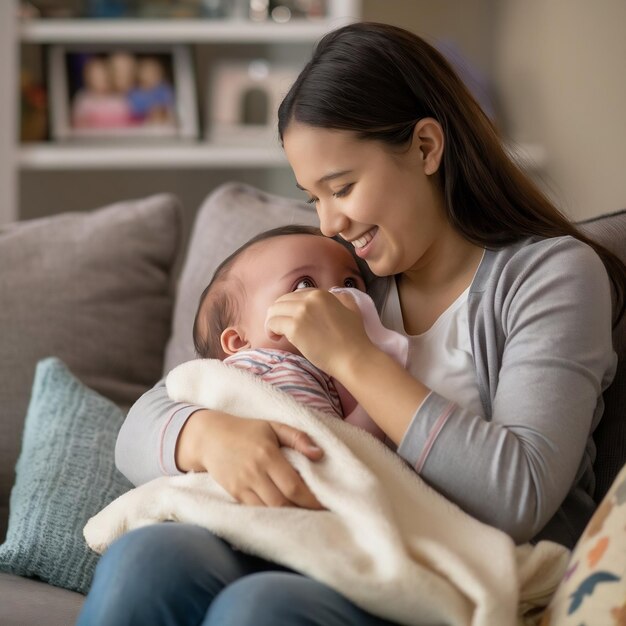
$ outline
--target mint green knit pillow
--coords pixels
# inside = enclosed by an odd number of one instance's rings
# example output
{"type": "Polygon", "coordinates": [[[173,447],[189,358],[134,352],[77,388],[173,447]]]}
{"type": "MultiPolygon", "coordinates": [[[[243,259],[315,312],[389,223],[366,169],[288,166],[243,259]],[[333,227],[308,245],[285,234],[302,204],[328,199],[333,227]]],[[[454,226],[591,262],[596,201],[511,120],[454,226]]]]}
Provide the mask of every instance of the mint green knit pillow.
{"type": "Polygon", "coordinates": [[[114,463],[114,449],[116,437],[124,416],[118,407],[76,379],[61,360],[52,357],[40,361],[36,368],[30,403],[25,421],[21,451],[16,467],[16,480],[11,492],[8,530],[5,543],[0,546],[0,571],[27,577],[35,577],[54,585],[86,594],[89,589],[98,556],[87,547],[81,531],[89,518],[132,486],[116,469],[114,463]]]}

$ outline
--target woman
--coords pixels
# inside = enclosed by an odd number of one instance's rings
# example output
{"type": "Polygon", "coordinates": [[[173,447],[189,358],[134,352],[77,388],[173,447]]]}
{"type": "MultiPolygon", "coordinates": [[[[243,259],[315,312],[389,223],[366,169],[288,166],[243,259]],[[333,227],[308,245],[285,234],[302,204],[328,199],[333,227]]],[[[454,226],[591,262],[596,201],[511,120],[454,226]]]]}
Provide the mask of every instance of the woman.
{"type": "MultiPolygon", "coordinates": [[[[347,239],[375,276],[371,290],[386,325],[409,336],[411,345],[407,372],[369,343],[357,316],[319,289],[281,297],[268,312],[268,331],[288,338],[309,360],[342,382],[398,447],[397,452],[438,491],[476,517],[507,532],[518,542],[548,538],[572,546],[593,511],[593,432],[602,414],[601,394],[613,378],[616,360],[611,343],[611,283],[623,315],[626,269],[614,256],[579,233],[508,159],[490,122],[439,53],[413,34],[390,26],[364,23],[347,26],[324,37],[279,109],[279,132],[298,184],[316,205],[324,235],[347,239]]],[[[384,624],[324,585],[266,562],[244,556],[203,529],[175,524],[162,524],[129,533],[110,548],[102,560],[83,614],[84,623],[99,624],[384,624]]],[[[137,485],[165,472],[207,471],[239,501],[248,505],[317,507],[316,499],[279,453],[279,445],[291,446],[315,461],[323,454],[305,434],[274,423],[252,421],[197,407],[174,406],[160,383],[134,406],[119,436],[117,453],[118,467],[137,485]],[[160,429],[164,430],[162,461],[157,453],[160,429]]]]}

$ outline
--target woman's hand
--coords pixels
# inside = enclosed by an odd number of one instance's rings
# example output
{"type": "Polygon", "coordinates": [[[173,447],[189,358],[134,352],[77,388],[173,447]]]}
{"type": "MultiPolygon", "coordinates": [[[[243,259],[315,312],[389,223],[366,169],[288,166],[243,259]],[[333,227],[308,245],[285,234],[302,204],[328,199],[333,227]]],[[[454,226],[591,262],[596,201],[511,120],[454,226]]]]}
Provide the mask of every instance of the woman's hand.
{"type": "Polygon", "coordinates": [[[269,332],[284,336],[311,362],[341,383],[368,414],[393,442],[399,445],[419,406],[431,391],[426,386],[412,377],[398,361],[372,343],[366,333],[360,312],[352,297],[346,292],[336,294],[317,289],[295,291],[281,297],[269,308],[266,325],[269,332]]]}
{"type": "Polygon", "coordinates": [[[276,422],[237,417],[226,413],[206,409],[194,412],[188,419],[179,436],[176,451],[176,463],[181,471],[206,471],[234,498],[243,504],[261,506],[295,506],[312,509],[323,508],[297,472],[280,451],[281,446],[290,447],[315,461],[323,457],[323,451],[315,445],[307,434],[287,425],[276,422]]]}
{"type": "Polygon", "coordinates": [[[334,294],[321,289],[303,289],[282,296],[269,308],[266,320],[266,328],[271,335],[284,336],[299,350],[302,355],[329,375],[341,380],[342,374],[353,358],[362,359],[366,351],[375,347],[366,334],[360,312],[353,298],[347,293],[334,294]]]}

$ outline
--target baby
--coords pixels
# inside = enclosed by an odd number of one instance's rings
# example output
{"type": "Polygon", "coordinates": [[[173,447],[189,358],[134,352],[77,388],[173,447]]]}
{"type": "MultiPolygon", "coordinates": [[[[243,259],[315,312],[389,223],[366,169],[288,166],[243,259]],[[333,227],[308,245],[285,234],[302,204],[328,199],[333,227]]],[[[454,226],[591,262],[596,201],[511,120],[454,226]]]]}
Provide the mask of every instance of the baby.
{"type": "Polygon", "coordinates": [[[362,410],[340,384],[303,357],[285,337],[271,338],[265,328],[266,310],[282,295],[300,289],[318,289],[349,288],[363,316],[371,339],[388,342],[390,335],[398,335],[382,327],[370,298],[364,293],[365,283],[354,258],[346,248],[338,242],[323,236],[317,228],[294,225],[274,229],[260,234],[250,240],[221,263],[201,296],[193,327],[194,344],[198,355],[203,358],[219,358],[227,364],[252,372],[311,408],[331,414],[366,429],[380,439],[385,440],[385,434],[362,410]]]}

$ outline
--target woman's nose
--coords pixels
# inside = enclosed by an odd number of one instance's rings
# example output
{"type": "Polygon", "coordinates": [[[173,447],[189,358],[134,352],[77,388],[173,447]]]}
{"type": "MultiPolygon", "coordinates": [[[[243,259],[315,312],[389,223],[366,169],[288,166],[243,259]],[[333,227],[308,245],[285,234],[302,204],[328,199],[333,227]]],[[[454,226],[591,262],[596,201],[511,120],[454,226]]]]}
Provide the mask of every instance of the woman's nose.
{"type": "Polygon", "coordinates": [[[334,208],[331,202],[318,201],[317,207],[317,211],[320,222],[320,229],[325,236],[332,237],[337,235],[346,230],[349,222],[348,218],[342,213],[334,208]]]}

